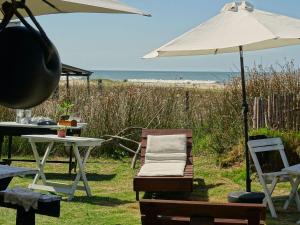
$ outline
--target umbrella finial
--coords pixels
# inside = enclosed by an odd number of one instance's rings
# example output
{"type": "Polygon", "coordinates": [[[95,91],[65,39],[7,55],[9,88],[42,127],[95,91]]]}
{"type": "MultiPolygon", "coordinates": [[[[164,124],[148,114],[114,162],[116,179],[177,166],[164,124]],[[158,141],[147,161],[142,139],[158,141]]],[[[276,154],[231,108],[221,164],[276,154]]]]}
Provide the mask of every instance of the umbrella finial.
{"type": "Polygon", "coordinates": [[[242,1],[240,7],[239,8],[252,12],[254,10],[254,6],[250,3],[247,1],[242,1]]]}
{"type": "Polygon", "coordinates": [[[233,2],[225,4],[226,5],[222,8],[221,12],[231,11],[234,12],[238,12],[240,10],[246,10],[250,12],[252,12],[254,9],[253,5],[250,3],[246,1],[241,1],[243,2],[233,2]]]}

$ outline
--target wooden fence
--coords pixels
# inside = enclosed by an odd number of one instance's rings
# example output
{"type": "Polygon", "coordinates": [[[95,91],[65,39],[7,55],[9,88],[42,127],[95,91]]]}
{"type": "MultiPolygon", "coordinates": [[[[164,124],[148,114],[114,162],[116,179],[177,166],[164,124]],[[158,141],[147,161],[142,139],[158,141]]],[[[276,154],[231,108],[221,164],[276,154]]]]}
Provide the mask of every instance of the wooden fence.
{"type": "Polygon", "coordinates": [[[268,128],[276,129],[289,130],[299,131],[300,127],[300,94],[283,94],[285,95],[272,94],[266,98],[260,97],[255,97],[253,101],[252,121],[252,125],[253,129],[263,128],[267,127],[268,128]]]}

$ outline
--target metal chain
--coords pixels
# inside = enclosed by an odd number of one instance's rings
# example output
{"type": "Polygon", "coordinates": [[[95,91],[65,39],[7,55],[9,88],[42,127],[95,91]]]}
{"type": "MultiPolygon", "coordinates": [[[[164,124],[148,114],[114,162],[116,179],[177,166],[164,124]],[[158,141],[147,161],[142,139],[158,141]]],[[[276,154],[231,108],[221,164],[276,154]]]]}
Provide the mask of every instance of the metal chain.
{"type": "MultiPolygon", "coordinates": [[[[0,32],[2,32],[6,27],[14,15],[23,23],[25,27],[29,30],[35,35],[37,34],[36,30],[27,22],[18,10],[19,9],[24,9],[27,14],[34,24],[38,30],[42,38],[42,43],[47,50],[46,61],[48,62],[52,55],[54,50],[50,41],[45,32],[34,16],[30,9],[26,6],[25,1],[25,0],[18,1],[14,0],[10,0],[13,2],[4,2],[2,5],[2,11],[4,15],[4,17],[0,24],[0,32]]],[[[56,10],[60,11],[60,10],[46,0],[41,0],[45,3],[56,10]]]]}

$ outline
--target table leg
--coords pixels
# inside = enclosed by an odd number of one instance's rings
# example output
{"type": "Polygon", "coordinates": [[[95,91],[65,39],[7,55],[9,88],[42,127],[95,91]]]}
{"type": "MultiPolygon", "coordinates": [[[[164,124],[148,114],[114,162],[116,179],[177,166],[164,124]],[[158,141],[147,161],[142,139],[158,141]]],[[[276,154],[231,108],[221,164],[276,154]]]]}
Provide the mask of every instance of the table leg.
{"type": "Polygon", "coordinates": [[[16,224],[17,225],[35,225],[35,214],[33,209],[30,209],[27,213],[24,208],[21,207],[17,209],[16,224]]]}
{"type": "Polygon", "coordinates": [[[13,177],[9,177],[1,179],[0,180],[0,191],[5,190],[7,188],[13,177]]]}
{"type": "Polygon", "coordinates": [[[287,208],[291,201],[294,197],[297,191],[298,187],[300,183],[300,179],[299,175],[293,183],[292,188],[292,189],[287,200],[286,201],[284,205],[284,209],[288,209],[287,208]]]}
{"type": "Polygon", "coordinates": [[[41,161],[37,150],[36,143],[30,141],[31,146],[34,154],[34,157],[36,161],[37,167],[39,170],[39,171],[36,175],[32,183],[32,185],[36,184],[38,181],[39,177],[43,178],[42,179],[43,184],[46,185],[46,178],[44,172],[44,167],[47,159],[51,151],[54,144],[54,142],[50,142],[48,145],[43,157],[41,161]]]}
{"type": "Polygon", "coordinates": [[[73,197],[77,186],[79,182],[80,178],[82,178],[86,192],[87,196],[91,196],[91,191],[89,186],[88,183],[85,172],[85,165],[91,151],[94,147],[89,147],[82,161],[78,147],[76,144],[73,144],[73,149],[75,157],[75,158],[77,161],[78,166],[79,170],[78,169],[77,174],[72,186],[72,190],[68,200],[71,200],[73,197]]]}
{"type": "Polygon", "coordinates": [[[3,135],[0,135],[0,160],[2,157],[2,150],[3,142],[4,138],[3,135]]]}
{"type": "Polygon", "coordinates": [[[12,154],[12,136],[9,136],[8,139],[8,155],[7,153],[8,157],[8,165],[11,165],[11,161],[10,161],[12,154]]]}
{"type": "Polygon", "coordinates": [[[68,173],[71,174],[72,173],[73,163],[72,157],[73,151],[72,153],[72,148],[73,147],[69,146],[64,147],[68,149],[66,150],[69,151],[69,168],[68,173]]]}

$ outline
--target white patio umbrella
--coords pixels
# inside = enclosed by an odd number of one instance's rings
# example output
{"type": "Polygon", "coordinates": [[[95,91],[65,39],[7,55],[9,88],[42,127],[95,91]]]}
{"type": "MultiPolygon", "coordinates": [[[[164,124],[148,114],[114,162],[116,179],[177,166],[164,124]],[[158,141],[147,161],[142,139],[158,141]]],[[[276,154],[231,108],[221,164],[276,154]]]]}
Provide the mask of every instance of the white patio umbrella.
{"type": "Polygon", "coordinates": [[[235,2],[226,4],[218,15],[200,25],[188,32],[146,55],[142,58],[149,58],[175,56],[180,56],[203,55],[236,52],[240,53],[241,78],[242,82],[243,106],[245,144],[246,166],[247,177],[246,180],[247,193],[251,191],[251,184],[249,168],[249,156],[247,143],[248,139],[248,107],[246,95],[244,68],[243,51],[250,51],[300,44],[300,20],[281,15],[255,9],[250,3],[245,1],[241,2],[235,2]]]}
{"type": "MultiPolygon", "coordinates": [[[[145,13],[140,10],[127,5],[116,0],[25,0],[25,3],[35,16],[42,15],[61,13],[72,13],[76,12],[93,13],[119,13],[134,14],[138,14],[146,16],[150,16],[151,14],[145,13]]],[[[20,13],[24,16],[28,16],[24,10],[20,10],[20,13]]],[[[0,6],[5,2],[11,2],[7,0],[0,0],[0,6]]],[[[0,14],[0,20],[3,19],[3,15],[0,14]]]]}

